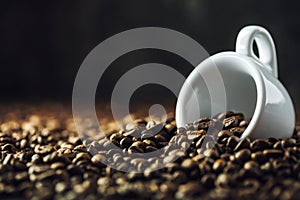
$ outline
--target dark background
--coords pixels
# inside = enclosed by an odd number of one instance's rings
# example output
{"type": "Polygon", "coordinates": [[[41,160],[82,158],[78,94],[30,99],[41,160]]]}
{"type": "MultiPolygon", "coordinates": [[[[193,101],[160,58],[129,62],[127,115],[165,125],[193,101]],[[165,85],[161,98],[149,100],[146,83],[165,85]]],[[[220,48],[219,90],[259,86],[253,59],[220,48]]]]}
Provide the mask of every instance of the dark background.
{"type": "MultiPolygon", "coordinates": [[[[280,79],[287,88],[291,95],[296,106],[300,107],[300,91],[298,87],[300,83],[299,73],[300,69],[298,65],[300,41],[300,8],[296,1],[264,1],[258,0],[236,1],[196,0],[176,1],[172,0],[152,1],[103,1],[68,0],[64,1],[2,1],[0,7],[0,76],[1,101],[33,101],[54,100],[71,102],[72,89],[76,74],[84,58],[94,47],[107,38],[122,31],[134,28],[150,26],[163,27],[179,31],[191,37],[200,43],[211,55],[221,51],[234,49],[236,35],[243,26],[251,24],[262,25],[270,31],[276,43],[278,58],[280,79]]],[[[103,92],[98,98],[106,101],[114,85],[122,73],[139,64],[150,62],[159,62],[172,66],[186,75],[193,69],[187,62],[168,52],[149,50],[128,53],[113,63],[107,71],[100,84],[103,92]]],[[[145,86],[134,94],[147,99],[171,99],[175,102],[173,95],[160,86],[150,87],[145,86]]]]}

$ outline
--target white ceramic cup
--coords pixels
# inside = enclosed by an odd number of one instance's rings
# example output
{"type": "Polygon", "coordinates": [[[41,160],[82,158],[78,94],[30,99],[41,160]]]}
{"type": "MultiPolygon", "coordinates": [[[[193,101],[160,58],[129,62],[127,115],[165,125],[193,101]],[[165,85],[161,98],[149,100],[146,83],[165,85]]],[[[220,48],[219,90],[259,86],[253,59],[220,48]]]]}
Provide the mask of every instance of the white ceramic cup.
{"type": "Polygon", "coordinates": [[[278,79],[277,61],[275,47],[272,38],[266,29],[259,26],[247,26],[239,32],[236,42],[236,52],[231,51],[218,53],[208,58],[202,62],[194,69],[185,82],[179,94],[176,109],[176,120],[178,127],[184,127],[187,123],[192,122],[198,118],[206,116],[211,117],[221,112],[230,110],[237,112],[242,112],[246,118],[251,118],[251,122],[243,134],[241,138],[247,137],[254,138],[276,137],[280,138],[289,137],[293,134],[295,123],[295,113],[292,101],[287,91],[278,79]],[[258,48],[259,58],[253,53],[253,41],[255,40],[258,48]]]}

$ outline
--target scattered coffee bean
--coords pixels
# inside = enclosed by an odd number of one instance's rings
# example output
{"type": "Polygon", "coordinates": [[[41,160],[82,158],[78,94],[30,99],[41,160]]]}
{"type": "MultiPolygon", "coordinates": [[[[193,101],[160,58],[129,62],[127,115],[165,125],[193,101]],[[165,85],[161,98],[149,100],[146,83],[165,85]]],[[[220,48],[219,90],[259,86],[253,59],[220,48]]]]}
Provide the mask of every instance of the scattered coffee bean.
{"type": "Polygon", "coordinates": [[[235,161],[236,161],[241,164],[249,160],[251,155],[251,151],[247,149],[243,149],[241,150],[236,153],[235,154],[235,161]]]}
{"type": "Polygon", "coordinates": [[[250,145],[250,149],[255,152],[256,151],[261,151],[265,149],[268,149],[270,147],[268,142],[265,140],[261,139],[257,139],[253,141],[250,145]]]}

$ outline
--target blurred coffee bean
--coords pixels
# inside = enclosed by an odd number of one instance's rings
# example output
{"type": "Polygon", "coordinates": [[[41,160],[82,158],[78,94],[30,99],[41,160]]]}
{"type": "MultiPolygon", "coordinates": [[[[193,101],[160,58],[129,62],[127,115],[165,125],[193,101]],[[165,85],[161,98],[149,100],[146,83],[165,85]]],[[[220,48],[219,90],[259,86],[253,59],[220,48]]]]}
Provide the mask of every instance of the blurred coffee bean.
{"type": "Polygon", "coordinates": [[[180,185],[176,194],[176,198],[181,199],[183,199],[193,197],[199,196],[203,191],[203,188],[199,183],[195,182],[191,182],[183,185],[180,185]]]}
{"type": "Polygon", "coordinates": [[[251,153],[251,151],[247,149],[243,149],[241,150],[236,153],[235,154],[235,158],[237,162],[241,164],[245,162],[250,159],[251,153]]]}
{"type": "Polygon", "coordinates": [[[235,145],[234,151],[236,152],[240,150],[245,148],[246,149],[250,147],[250,139],[249,138],[245,138],[241,140],[240,140],[236,146],[235,145]]]}
{"type": "Polygon", "coordinates": [[[219,187],[223,187],[221,188],[228,187],[232,187],[236,185],[237,183],[235,179],[232,175],[223,173],[223,174],[218,175],[217,180],[216,178],[215,184],[219,187]]]}
{"type": "Polygon", "coordinates": [[[223,171],[224,167],[225,167],[226,163],[223,159],[219,159],[215,161],[213,165],[213,169],[217,174],[223,171]]]}
{"type": "Polygon", "coordinates": [[[230,116],[232,117],[225,118],[223,121],[224,128],[228,129],[233,127],[237,127],[239,123],[239,119],[235,116],[230,116]]]}
{"type": "Polygon", "coordinates": [[[218,120],[222,120],[226,118],[226,117],[230,117],[234,115],[234,112],[230,111],[228,111],[220,113],[213,117],[214,118],[218,120]]]}
{"type": "Polygon", "coordinates": [[[269,148],[270,147],[268,142],[265,140],[261,139],[257,139],[253,141],[253,143],[252,141],[250,145],[251,151],[261,151],[269,148]]]}
{"type": "Polygon", "coordinates": [[[283,156],[283,152],[281,150],[273,149],[266,149],[268,150],[264,150],[263,153],[267,158],[277,158],[283,156]]]}
{"type": "Polygon", "coordinates": [[[239,127],[246,127],[244,128],[248,127],[248,126],[250,122],[250,120],[244,119],[246,120],[242,120],[239,124],[239,127]]]}
{"type": "Polygon", "coordinates": [[[235,136],[230,136],[227,140],[226,146],[231,148],[235,148],[237,144],[239,141],[239,137],[235,136]]]}
{"type": "Polygon", "coordinates": [[[260,151],[258,151],[256,152],[251,154],[251,158],[257,162],[258,164],[262,164],[266,162],[267,162],[268,159],[264,153],[260,151]]]}

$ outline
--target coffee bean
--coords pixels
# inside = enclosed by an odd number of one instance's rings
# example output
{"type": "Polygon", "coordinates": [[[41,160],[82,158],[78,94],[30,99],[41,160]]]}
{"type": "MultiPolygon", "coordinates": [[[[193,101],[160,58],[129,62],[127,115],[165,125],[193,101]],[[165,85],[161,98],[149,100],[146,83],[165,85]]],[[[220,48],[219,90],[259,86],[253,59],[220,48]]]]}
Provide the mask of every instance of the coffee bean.
{"type": "Polygon", "coordinates": [[[257,162],[257,163],[262,164],[266,162],[267,162],[268,159],[264,153],[260,151],[256,152],[251,154],[251,158],[257,162]]]}
{"type": "Polygon", "coordinates": [[[250,147],[250,139],[249,138],[245,138],[241,140],[240,140],[234,149],[235,152],[240,151],[240,150],[245,148],[245,149],[250,147]]]}
{"type": "Polygon", "coordinates": [[[150,146],[146,146],[145,151],[146,152],[152,152],[158,150],[156,147],[150,146]]]}
{"type": "Polygon", "coordinates": [[[162,183],[164,184],[160,185],[160,191],[163,193],[167,193],[169,195],[173,195],[177,190],[177,185],[171,182],[166,182],[168,183],[162,183]]]}
{"type": "Polygon", "coordinates": [[[13,163],[14,159],[13,154],[7,154],[4,159],[3,161],[3,165],[11,165],[13,163]]]}
{"type": "Polygon", "coordinates": [[[284,149],[284,145],[283,145],[282,141],[277,141],[273,146],[274,149],[278,149],[283,150],[284,149]]]}
{"type": "Polygon", "coordinates": [[[196,163],[194,160],[190,159],[186,159],[182,162],[181,166],[183,169],[188,171],[198,167],[197,161],[196,163]]]}
{"type": "Polygon", "coordinates": [[[219,157],[219,152],[214,149],[208,149],[203,152],[204,155],[213,159],[218,159],[219,157]]]}
{"type": "Polygon", "coordinates": [[[143,132],[140,138],[142,139],[140,140],[150,139],[154,140],[153,139],[154,134],[148,132],[148,130],[144,132],[143,130],[143,132]]]}
{"type": "Polygon", "coordinates": [[[238,126],[239,122],[237,117],[235,116],[230,116],[232,117],[225,118],[223,121],[224,128],[228,129],[229,128],[238,126]]]}
{"type": "Polygon", "coordinates": [[[270,147],[268,142],[264,140],[260,139],[257,139],[253,141],[250,145],[251,150],[255,152],[256,151],[261,151],[269,148],[270,147]]]}
{"type": "Polygon", "coordinates": [[[267,137],[267,141],[271,147],[272,146],[277,142],[280,141],[276,138],[272,137],[268,138],[267,137]]]}
{"type": "Polygon", "coordinates": [[[291,147],[295,145],[296,143],[296,139],[292,138],[285,138],[287,139],[283,139],[282,142],[284,148],[291,147]]]}
{"type": "Polygon", "coordinates": [[[226,118],[226,117],[230,117],[234,115],[234,112],[230,111],[228,111],[220,113],[213,117],[214,118],[218,120],[222,120],[226,118]]]}
{"type": "Polygon", "coordinates": [[[211,119],[207,118],[201,118],[197,120],[193,123],[193,126],[196,131],[197,130],[203,129],[207,129],[211,126],[212,126],[214,122],[211,119]]]}
{"type": "Polygon", "coordinates": [[[241,191],[241,196],[244,195],[242,196],[248,195],[252,195],[256,193],[259,189],[260,185],[258,181],[254,179],[248,179],[244,180],[241,184],[242,189],[243,188],[241,191]]]}
{"type": "Polygon", "coordinates": [[[64,169],[65,168],[65,164],[61,162],[54,162],[56,163],[52,163],[50,166],[50,168],[55,170],[58,169],[64,169]]]}
{"type": "Polygon", "coordinates": [[[144,143],[141,141],[135,141],[137,142],[133,142],[131,146],[134,147],[141,148],[139,149],[144,149],[145,147],[145,143],[144,143]]]}
{"type": "Polygon", "coordinates": [[[157,146],[155,142],[154,141],[149,139],[145,139],[144,141],[143,139],[143,143],[147,146],[146,147],[150,146],[155,147],[157,146]]]}
{"type": "Polygon", "coordinates": [[[234,163],[230,161],[226,164],[228,165],[224,168],[224,173],[230,174],[235,173],[237,173],[240,169],[241,168],[240,165],[234,163]]]}
{"type": "Polygon", "coordinates": [[[235,154],[235,158],[237,162],[241,164],[245,162],[250,159],[251,153],[251,151],[247,149],[243,149],[241,150],[236,153],[235,154]]]}
{"type": "Polygon", "coordinates": [[[10,153],[15,153],[16,151],[16,149],[14,145],[10,144],[7,144],[3,145],[1,149],[3,150],[1,151],[6,151],[10,153]]]}
{"type": "Polygon", "coordinates": [[[277,158],[282,156],[283,154],[284,153],[280,150],[274,149],[266,149],[268,150],[264,150],[263,153],[267,158],[277,158]]]}
{"type": "Polygon", "coordinates": [[[195,197],[201,194],[202,191],[203,193],[203,188],[199,183],[195,182],[190,182],[192,183],[183,184],[185,185],[180,185],[176,194],[176,198],[180,199],[184,199],[188,197],[195,197]]]}
{"type": "Polygon", "coordinates": [[[129,153],[144,153],[144,150],[136,146],[130,146],[128,150],[129,153]]]}
{"type": "Polygon", "coordinates": [[[219,159],[215,161],[213,165],[213,170],[217,173],[218,173],[222,172],[226,164],[226,163],[223,159],[219,159]]]}
{"type": "Polygon", "coordinates": [[[180,171],[176,171],[173,175],[172,174],[171,181],[176,184],[182,184],[188,182],[188,178],[186,174],[184,172],[180,171]]]}
{"type": "Polygon", "coordinates": [[[227,140],[226,146],[230,147],[231,148],[235,148],[238,142],[239,142],[239,138],[236,136],[230,136],[227,140]]]}
{"type": "Polygon", "coordinates": [[[230,131],[234,136],[241,137],[243,132],[245,131],[245,128],[241,127],[234,127],[230,129],[230,131]]]}
{"type": "Polygon", "coordinates": [[[216,178],[215,185],[217,185],[217,186],[222,188],[226,187],[230,187],[230,186],[232,187],[236,185],[236,181],[234,177],[232,175],[226,174],[223,173],[223,174],[218,175],[217,180],[216,178]]]}
{"type": "MultiPolygon", "coordinates": [[[[226,140],[229,136],[233,135],[228,131],[230,130],[222,130],[220,131],[219,131],[217,135],[218,139],[219,144],[220,143],[225,143],[223,142],[222,142],[224,138],[225,139],[226,137],[226,140]]],[[[227,140],[226,141],[227,143],[227,140]]]]}
{"type": "Polygon", "coordinates": [[[253,161],[249,161],[244,164],[244,169],[249,170],[257,170],[259,168],[259,164],[257,162],[253,161]]]}
{"type": "Polygon", "coordinates": [[[250,122],[250,120],[243,120],[239,123],[239,127],[246,127],[244,128],[248,127],[248,126],[250,122]]]}
{"type": "Polygon", "coordinates": [[[174,134],[176,130],[176,126],[172,124],[166,124],[164,127],[166,131],[170,134],[174,134]]]}
{"type": "Polygon", "coordinates": [[[201,179],[201,183],[207,188],[209,189],[214,187],[215,185],[216,176],[213,174],[205,174],[201,179]]]}

